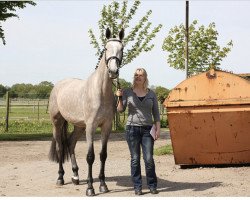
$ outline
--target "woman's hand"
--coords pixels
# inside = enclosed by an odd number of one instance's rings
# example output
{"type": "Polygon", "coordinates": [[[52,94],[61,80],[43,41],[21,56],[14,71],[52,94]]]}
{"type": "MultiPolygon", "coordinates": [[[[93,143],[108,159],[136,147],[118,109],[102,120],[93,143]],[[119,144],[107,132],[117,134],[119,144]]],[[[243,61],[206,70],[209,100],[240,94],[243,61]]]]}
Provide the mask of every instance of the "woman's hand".
{"type": "Polygon", "coordinates": [[[155,139],[156,141],[159,137],[160,139],[160,130],[161,132],[160,127],[160,122],[156,122],[156,132],[155,139]]]}
{"type": "Polygon", "coordinates": [[[123,94],[122,89],[118,89],[116,92],[116,96],[118,97],[122,97],[123,94]]]}
{"type": "Polygon", "coordinates": [[[123,93],[121,89],[119,89],[116,91],[116,95],[118,98],[117,111],[119,112],[123,112],[123,110],[122,97],[123,93]]]}

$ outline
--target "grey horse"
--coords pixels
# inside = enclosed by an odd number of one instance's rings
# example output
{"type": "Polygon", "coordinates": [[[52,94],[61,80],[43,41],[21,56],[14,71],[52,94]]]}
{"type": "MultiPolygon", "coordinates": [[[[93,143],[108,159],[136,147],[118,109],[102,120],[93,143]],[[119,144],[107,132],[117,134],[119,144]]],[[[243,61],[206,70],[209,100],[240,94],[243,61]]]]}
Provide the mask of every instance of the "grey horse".
{"type": "Polygon", "coordinates": [[[99,192],[109,192],[108,188],[105,182],[105,163],[107,156],[107,143],[112,127],[112,121],[114,116],[115,106],[114,95],[112,91],[112,80],[118,77],[123,54],[123,47],[122,40],[124,36],[124,30],[122,29],[119,33],[119,38],[111,38],[111,32],[107,28],[106,33],[107,42],[100,61],[96,69],[87,80],[73,79],[64,79],[56,84],[50,94],[49,107],[50,116],[53,126],[53,137],[49,156],[51,160],[59,163],[59,167],[57,185],[64,185],[64,175],[63,163],[70,156],[73,171],[72,182],[75,184],[79,184],[78,168],[74,151],[77,141],[82,134],[86,131],[86,138],[88,149],[87,156],[88,172],[86,196],[94,196],[95,192],[93,187],[92,166],[95,159],[93,137],[97,127],[101,127],[101,140],[102,146],[100,154],[100,159],[101,163],[99,177],[100,183],[99,192]],[[67,129],[68,123],[72,123],[74,125],[74,129],[71,134],[67,134],[67,129]]]}

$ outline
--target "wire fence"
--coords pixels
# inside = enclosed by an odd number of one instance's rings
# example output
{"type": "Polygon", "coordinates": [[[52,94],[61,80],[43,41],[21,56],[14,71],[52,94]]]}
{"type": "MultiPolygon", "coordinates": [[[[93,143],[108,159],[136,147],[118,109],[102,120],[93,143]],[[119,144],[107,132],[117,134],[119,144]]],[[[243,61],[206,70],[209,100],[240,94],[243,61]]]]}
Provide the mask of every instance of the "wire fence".
{"type": "MultiPolygon", "coordinates": [[[[45,133],[52,132],[52,128],[50,120],[49,112],[48,107],[49,103],[49,99],[38,99],[16,98],[9,98],[9,103],[8,101],[6,95],[5,98],[0,98],[0,133],[7,132],[30,132],[34,133],[38,132],[40,133],[44,132],[45,133]]],[[[127,112],[116,115],[116,116],[113,122],[113,130],[123,129],[127,116],[127,112]]],[[[159,104],[159,108],[161,115],[161,122],[163,127],[166,127],[167,125],[166,111],[163,106],[159,104]]]]}

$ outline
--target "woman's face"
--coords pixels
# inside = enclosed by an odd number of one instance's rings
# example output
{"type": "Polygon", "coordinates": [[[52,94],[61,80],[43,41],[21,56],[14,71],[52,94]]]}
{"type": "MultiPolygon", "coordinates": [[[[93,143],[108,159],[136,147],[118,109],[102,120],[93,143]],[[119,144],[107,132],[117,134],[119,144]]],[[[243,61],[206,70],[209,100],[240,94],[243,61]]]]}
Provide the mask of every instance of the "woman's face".
{"type": "Polygon", "coordinates": [[[144,84],[145,80],[145,76],[142,70],[137,70],[134,76],[135,82],[136,84],[140,84],[140,85],[144,84]]]}

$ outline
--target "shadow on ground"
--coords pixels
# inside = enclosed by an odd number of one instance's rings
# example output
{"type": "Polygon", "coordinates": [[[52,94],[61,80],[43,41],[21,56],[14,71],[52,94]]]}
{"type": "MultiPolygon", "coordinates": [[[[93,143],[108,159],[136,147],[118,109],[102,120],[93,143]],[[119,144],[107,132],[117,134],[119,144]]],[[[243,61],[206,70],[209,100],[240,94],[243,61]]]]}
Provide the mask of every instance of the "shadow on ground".
{"type": "MultiPolygon", "coordinates": [[[[158,178],[158,188],[159,192],[170,192],[184,190],[202,191],[203,191],[207,190],[211,188],[218,187],[223,184],[221,183],[223,182],[211,182],[201,183],[191,182],[193,183],[187,182],[174,182],[158,178]]],[[[130,176],[116,176],[114,177],[106,177],[106,182],[108,187],[109,186],[109,182],[116,182],[117,187],[118,186],[122,187],[124,188],[112,190],[110,187],[110,193],[129,192],[133,193],[133,188],[130,176]]],[[[142,177],[143,185],[143,193],[145,194],[149,193],[149,191],[146,185],[146,177],[144,176],[142,177]]],[[[86,180],[81,180],[79,185],[85,185],[87,184],[86,180]]],[[[96,192],[96,195],[101,195],[97,192],[98,188],[95,188],[96,192]]],[[[99,179],[95,178],[97,179],[94,179],[94,182],[99,182],[99,179]]],[[[65,184],[65,185],[69,184],[73,184],[70,182],[66,183],[65,184]]]]}

